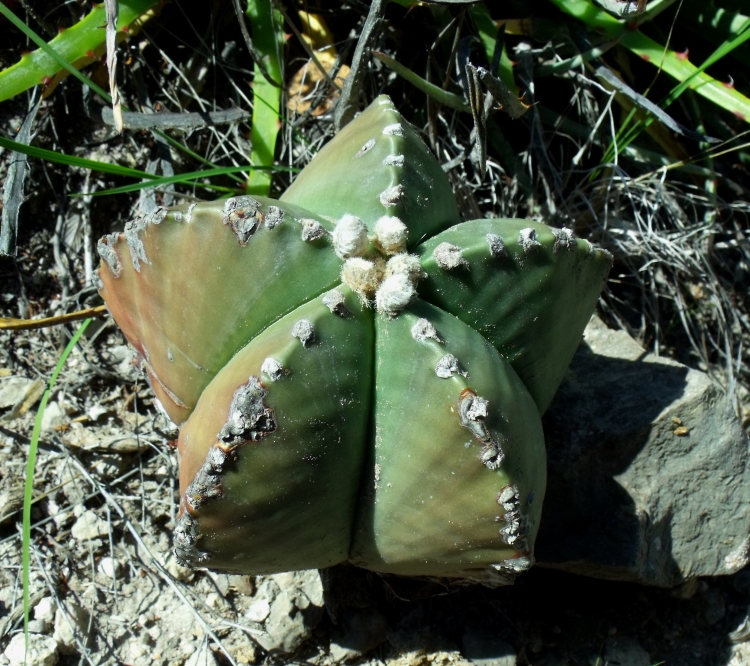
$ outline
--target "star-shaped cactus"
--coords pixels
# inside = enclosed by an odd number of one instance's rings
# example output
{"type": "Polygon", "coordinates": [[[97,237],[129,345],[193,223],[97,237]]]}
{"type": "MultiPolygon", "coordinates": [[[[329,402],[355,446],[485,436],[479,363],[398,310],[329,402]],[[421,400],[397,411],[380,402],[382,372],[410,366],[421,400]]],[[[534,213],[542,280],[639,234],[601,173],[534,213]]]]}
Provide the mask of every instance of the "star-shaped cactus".
{"type": "Polygon", "coordinates": [[[545,488],[545,452],[540,417],[554,395],[596,302],[611,263],[610,256],[569,232],[526,220],[486,219],[461,223],[452,189],[439,164],[387,97],[380,97],[319,153],[279,200],[246,196],[159,210],[99,242],[101,293],[118,324],[137,351],[158,400],[173,422],[180,424],[181,506],[175,533],[176,555],[187,564],[231,572],[262,573],[325,567],[346,561],[379,572],[412,575],[453,576],[498,583],[530,566],[545,488]]]}

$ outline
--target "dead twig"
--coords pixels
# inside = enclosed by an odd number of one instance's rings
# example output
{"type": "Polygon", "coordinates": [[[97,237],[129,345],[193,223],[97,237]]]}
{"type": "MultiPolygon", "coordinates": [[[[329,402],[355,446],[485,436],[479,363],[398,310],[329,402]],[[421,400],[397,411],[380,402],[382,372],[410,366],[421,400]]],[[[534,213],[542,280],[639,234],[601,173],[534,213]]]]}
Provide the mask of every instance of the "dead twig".
{"type": "Polygon", "coordinates": [[[107,316],[108,312],[106,306],[102,305],[70,313],[36,320],[8,318],[0,318],[0,330],[31,330],[45,328],[75,321],[79,321],[91,317],[102,317],[107,316]]]}

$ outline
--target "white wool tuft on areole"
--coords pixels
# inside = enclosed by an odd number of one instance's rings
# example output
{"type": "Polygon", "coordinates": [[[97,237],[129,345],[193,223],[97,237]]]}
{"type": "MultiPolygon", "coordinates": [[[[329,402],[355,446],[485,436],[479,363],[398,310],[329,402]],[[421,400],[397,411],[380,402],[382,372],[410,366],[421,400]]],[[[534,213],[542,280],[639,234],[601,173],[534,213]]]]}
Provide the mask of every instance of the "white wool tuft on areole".
{"type": "Polygon", "coordinates": [[[376,245],[387,255],[393,255],[404,251],[408,234],[408,230],[406,226],[398,217],[392,216],[382,216],[375,224],[374,228],[376,245]]]}
{"type": "Polygon", "coordinates": [[[342,217],[337,224],[332,233],[334,249],[337,255],[342,259],[347,259],[351,257],[358,257],[362,255],[367,251],[368,245],[368,229],[364,222],[359,218],[355,216],[347,214],[342,217]]]}

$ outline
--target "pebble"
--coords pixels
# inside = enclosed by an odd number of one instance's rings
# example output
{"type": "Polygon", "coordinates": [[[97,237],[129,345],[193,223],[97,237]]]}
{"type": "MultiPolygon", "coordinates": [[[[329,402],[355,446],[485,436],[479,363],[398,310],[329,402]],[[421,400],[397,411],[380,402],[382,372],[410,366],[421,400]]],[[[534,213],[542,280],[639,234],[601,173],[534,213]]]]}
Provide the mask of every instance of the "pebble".
{"type": "Polygon", "coordinates": [[[75,604],[69,602],[66,606],[67,614],[63,608],[58,608],[55,614],[54,629],[54,639],[60,652],[64,654],[74,654],[78,652],[78,643],[75,639],[86,645],[90,640],[91,618],[89,611],[75,604]]]}
{"type": "Polygon", "coordinates": [[[99,573],[111,579],[115,579],[119,575],[121,567],[119,562],[115,558],[109,557],[103,557],[100,561],[98,567],[99,573]]]}
{"type": "Polygon", "coordinates": [[[19,633],[12,638],[4,653],[9,662],[10,666],[22,666],[27,663],[34,666],[54,666],[58,661],[58,653],[56,641],[50,637],[37,634],[29,634],[28,659],[26,659],[25,642],[24,633],[19,633]]]}
{"type": "Polygon", "coordinates": [[[71,530],[72,536],[78,541],[87,541],[108,535],[108,523],[98,517],[93,510],[86,510],[76,521],[71,530]]]}
{"type": "Polygon", "coordinates": [[[270,605],[267,599],[262,599],[251,604],[248,608],[244,616],[251,621],[260,623],[264,622],[270,613],[270,605]]]}
{"type": "Polygon", "coordinates": [[[219,666],[219,665],[213,653],[208,646],[208,645],[204,640],[201,644],[185,662],[185,666],[219,666]]]}
{"type": "Polygon", "coordinates": [[[15,376],[0,379],[0,409],[6,409],[14,406],[19,403],[25,398],[34,382],[34,380],[25,377],[15,376]]]}
{"type": "Polygon", "coordinates": [[[34,616],[36,620],[42,621],[51,624],[54,622],[55,616],[57,609],[57,601],[52,597],[43,597],[34,608],[34,616]]]}

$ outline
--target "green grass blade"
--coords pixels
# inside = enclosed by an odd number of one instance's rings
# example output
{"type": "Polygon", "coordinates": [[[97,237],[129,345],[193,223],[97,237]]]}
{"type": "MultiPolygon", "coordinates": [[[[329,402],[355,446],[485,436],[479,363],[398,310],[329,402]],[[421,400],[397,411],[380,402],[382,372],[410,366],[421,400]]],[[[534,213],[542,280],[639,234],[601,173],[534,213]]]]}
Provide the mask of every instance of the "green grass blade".
{"type": "MultiPolygon", "coordinates": [[[[714,64],[750,39],[750,18],[746,18],[742,23],[737,26],[740,31],[737,35],[724,41],[690,76],[673,88],[659,106],[665,109],[687,90],[693,87],[692,82],[705,69],[714,64]]],[[[628,146],[639,136],[641,132],[653,122],[654,118],[649,116],[640,120],[634,125],[630,127],[630,123],[635,116],[635,112],[631,111],[619,130],[616,138],[617,146],[620,150],[628,146]]],[[[615,151],[615,146],[611,145],[605,154],[602,162],[607,163],[613,159],[615,151]]],[[[745,115],[735,112],[738,117],[750,123],[750,108],[745,115]]]]}
{"type": "Polygon", "coordinates": [[[617,20],[587,0],[549,0],[562,11],[571,15],[612,39],[619,39],[621,44],[646,61],[651,63],[682,83],[688,81],[688,87],[743,120],[750,123],[750,100],[733,88],[728,86],[705,73],[706,64],[698,68],[680,54],[661,45],[637,30],[629,30],[626,22],[617,20]]]}
{"type": "MultiPolygon", "coordinates": [[[[256,64],[254,68],[252,125],[250,139],[252,143],[251,164],[261,167],[271,167],[274,162],[276,142],[280,124],[281,88],[266,80],[261,69],[256,64]]],[[[251,19],[253,42],[256,48],[261,55],[266,69],[275,82],[282,82],[281,61],[284,44],[283,25],[281,18],[272,6],[272,0],[248,0],[246,15],[251,19]]],[[[255,170],[250,173],[246,188],[247,193],[267,196],[270,191],[271,171],[255,170]]]]}
{"type": "Polygon", "coordinates": [[[444,106],[468,113],[472,113],[468,104],[462,96],[449,92],[434,84],[427,81],[406,67],[402,65],[392,58],[381,52],[373,51],[373,55],[400,76],[420,90],[431,97],[444,106]]]}
{"type": "Polygon", "coordinates": [[[228,193],[236,193],[236,189],[207,183],[193,183],[196,179],[247,172],[260,171],[280,171],[297,173],[301,169],[292,167],[273,166],[267,167],[263,166],[244,165],[232,167],[221,167],[185,173],[167,177],[159,177],[147,182],[140,182],[90,193],[73,195],[77,196],[96,196],[120,194],[136,191],[148,187],[159,187],[170,184],[186,184],[190,183],[196,186],[228,193]]]}
{"type": "Polygon", "coordinates": [[[24,618],[24,630],[26,647],[28,653],[28,630],[30,606],[30,543],[31,513],[34,473],[43,415],[57,379],[69,355],[86,329],[94,319],[90,318],[84,320],[64,349],[51,376],[38,408],[30,443],[26,472],[22,528],[22,567],[24,618]]]}
{"type": "MultiPolygon", "coordinates": [[[[82,21],[63,31],[48,43],[14,14],[0,1],[0,12],[14,25],[40,47],[37,51],[23,55],[20,61],[0,73],[0,101],[8,99],[38,84],[51,77],[64,68],[104,98],[110,101],[108,94],[84,75],[71,63],[85,56],[105,42],[105,33],[102,27],[106,22],[105,10],[103,4],[96,7],[82,21]]],[[[158,2],[157,0],[119,0],[118,28],[120,31],[158,2]]]]}
{"type": "Polygon", "coordinates": [[[157,175],[121,166],[74,156],[34,146],[23,144],[0,136],[0,147],[15,151],[32,157],[52,162],[115,175],[142,179],[140,178],[156,179],[157,175]]]}
{"type": "MultiPolygon", "coordinates": [[[[497,37],[498,29],[484,2],[468,6],[468,12],[478,32],[486,53],[488,63],[492,63],[497,45],[497,37]]],[[[506,86],[515,96],[519,98],[519,91],[514,79],[511,62],[506,49],[503,45],[500,57],[498,76],[506,86]]]]}
{"type": "MultiPolygon", "coordinates": [[[[110,95],[74,66],[65,55],[73,53],[73,60],[78,59],[77,52],[65,41],[61,44],[57,42],[64,35],[67,39],[85,29],[92,30],[91,25],[80,25],[85,22],[92,24],[95,36],[103,43],[101,27],[106,20],[103,5],[97,8],[81,22],[63,32],[59,37],[54,39],[48,44],[36,33],[19,19],[0,1],[0,12],[4,15],[33,41],[40,46],[40,50],[22,57],[21,61],[0,73],[0,101],[7,99],[40,82],[38,71],[43,65],[53,74],[64,68],[108,102],[112,102],[110,95]],[[37,64],[34,59],[38,60],[47,55],[59,67],[54,68],[46,61],[37,64]],[[21,84],[20,81],[32,81],[30,85],[21,84]]],[[[162,131],[154,130],[155,134],[166,140],[169,144],[201,163],[210,167],[217,168],[213,163],[162,131]]],[[[134,13],[128,7],[137,5],[141,7],[148,5],[146,9],[155,4],[155,0],[132,0],[127,7],[120,6],[118,27],[130,22],[126,19],[134,13]]],[[[132,15],[131,21],[142,13],[132,15]]],[[[83,39],[84,47],[89,42],[83,39]]],[[[122,108],[127,111],[127,107],[122,108]]]]}

